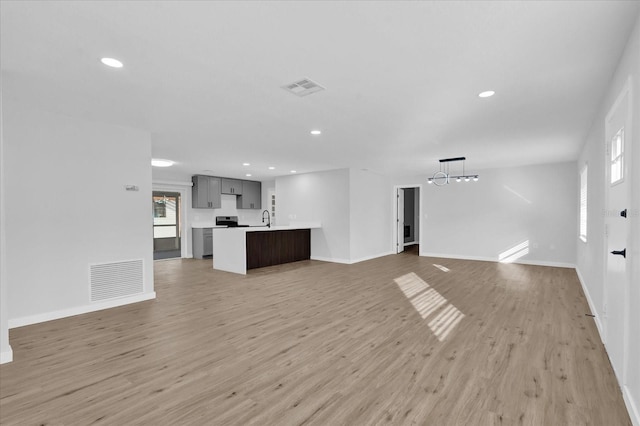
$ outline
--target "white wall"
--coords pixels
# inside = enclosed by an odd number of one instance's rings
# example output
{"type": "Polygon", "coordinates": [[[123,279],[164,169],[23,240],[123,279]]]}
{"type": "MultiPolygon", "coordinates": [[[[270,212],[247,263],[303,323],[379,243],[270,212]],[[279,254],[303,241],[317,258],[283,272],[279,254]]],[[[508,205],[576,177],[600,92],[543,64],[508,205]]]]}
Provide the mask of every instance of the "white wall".
{"type": "Polygon", "coordinates": [[[286,176],[276,178],[277,218],[279,225],[287,225],[293,222],[321,222],[322,229],[313,231],[311,253],[312,258],[337,262],[350,263],[350,195],[349,172],[348,168],[330,171],[286,176]]]}
{"type": "Polygon", "coordinates": [[[4,173],[5,169],[4,164],[4,130],[2,110],[3,106],[2,93],[0,90],[0,364],[12,361],[13,357],[12,349],[9,343],[8,320],[7,283],[5,274],[6,268],[6,254],[5,237],[6,233],[5,220],[5,182],[4,173]]]}
{"type": "Polygon", "coordinates": [[[604,234],[605,219],[602,213],[606,209],[605,198],[605,118],[627,80],[631,76],[632,88],[633,120],[631,124],[631,138],[627,138],[627,145],[626,149],[630,175],[631,195],[628,218],[630,227],[629,244],[627,248],[627,265],[629,269],[630,293],[626,302],[628,310],[626,359],[628,367],[620,384],[634,424],[640,426],[640,337],[640,238],[640,19],[639,17],[619,64],[592,124],[578,162],[580,168],[585,162],[589,164],[588,175],[588,238],[586,243],[579,241],[577,249],[577,269],[585,290],[596,316],[596,321],[602,333],[602,324],[600,319],[603,315],[605,266],[604,261],[606,253],[604,234]]]}
{"type": "Polygon", "coordinates": [[[154,297],[152,247],[151,182],[151,146],[149,133],[132,129],[82,120],[28,108],[5,96],[3,113],[4,125],[4,147],[6,219],[6,278],[8,282],[9,326],[18,326],[154,297]],[[140,296],[120,299],[114,302],[90,303],[89,264],[129,260],[144,259],[144,292],[140,296]],[[139,192],[124,191],[127,184],[139,186],[139,192]]]}
{"type": "Polygon", "coordinates": [[[275,180],[278,225],[286,225],[293,222],[321,222],[322,230],[313,230],[311,253],[312,258],[343,263],[352,263],[390,254],[392,246],[392,215],[393,209],[392,186],[389,178],[372,172],[352,169],[335,170],[279,177],[275,180]]]}
{"type": "Polygon", "coordinates": [[[427,176],[397,179],[396,185],[419,181],[424,183],[422,193],[423,218],[420,229],[421,239],[420,255],[499,261],[501,254],[521,244],[527,243],[527,248],[511,259],[520,263],[532,263],[544,265],[573,266],[575,262],[576,214],[577,190],[576,163],[565,163],[482,170],[478,182],[454,182],[442,187],[426,184],[427,176]]]}
{"type": "Polygon", "coordinates": [[[369,171],[350,169],[349,173],[350,181],[350,259],[352,263],[385,255],[392,253],[392,241],[393,187],[389,178],[369,171]]]}

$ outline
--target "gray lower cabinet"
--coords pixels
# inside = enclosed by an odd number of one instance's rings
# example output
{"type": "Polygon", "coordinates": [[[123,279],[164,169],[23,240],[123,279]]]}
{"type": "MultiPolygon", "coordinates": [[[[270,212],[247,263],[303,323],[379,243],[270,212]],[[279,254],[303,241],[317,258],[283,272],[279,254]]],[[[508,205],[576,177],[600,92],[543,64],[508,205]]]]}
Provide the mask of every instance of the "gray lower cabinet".
{"type": "Polygon", "coordinates": [[[242,195],[237,197],[237,209],[261,209],[261,182],[253,181],[242,181],[242,195]]]}
{"type": "Polygon", "coordinates": [[[222,178],[221,181],[221,194],[242,195],[242,182],[241,180],[222,178]]]}
{"type": "Polygon", "coordinates": [[[212,209],[221,207],[221,179],[217,177],[198,175],[194,175],[192,178],[193,185],[192,190],[192,208],[199,208],[212,209]]]}
{"type": "Polygon", "coordinates": [[[192,245],[193,257],[197,259],[202,259],[206,256],[212,256],[213,252],[212,235],[212,228],[192,228],[192,245]]]}

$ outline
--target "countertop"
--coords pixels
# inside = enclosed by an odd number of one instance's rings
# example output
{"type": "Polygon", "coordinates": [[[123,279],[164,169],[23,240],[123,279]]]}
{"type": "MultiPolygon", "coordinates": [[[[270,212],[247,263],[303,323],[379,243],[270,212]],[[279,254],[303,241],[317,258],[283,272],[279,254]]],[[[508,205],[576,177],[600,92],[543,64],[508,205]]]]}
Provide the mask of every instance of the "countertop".
{"type": "Polygon", "coordinates": [[[257,232],[272,231],[287,230],[310,229],[316,229],[321,228],[321,224],[316,222],[311,223],[300,223],[288,225],[278,225],[270,227],[264,226],[237,227],[228,228],[224,227],[223,228],[217,227],[219,228],[214,227],[214,229],[223,229],[234,232],[240,232],[244,233],[249,232],[257,232]]]}

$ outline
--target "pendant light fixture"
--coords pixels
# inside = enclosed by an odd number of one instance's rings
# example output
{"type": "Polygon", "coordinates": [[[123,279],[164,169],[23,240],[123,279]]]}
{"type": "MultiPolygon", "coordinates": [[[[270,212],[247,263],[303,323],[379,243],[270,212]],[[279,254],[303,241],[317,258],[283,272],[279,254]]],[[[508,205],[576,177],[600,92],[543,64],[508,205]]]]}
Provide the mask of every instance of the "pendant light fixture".
{"type": "Polygon", "coordinates": [[[440,159],[440,170],[436,172],[427,180],[428,184],[434,184],[437,186],[442,186],[450,183],[452,178],[457,182],[460,182],[464,180],[466,182],[479,180],[479,176],[476,174],[465,174],[465,163],[466,157],[456,157],[454,158],[440,159]],[[462,162],[462,175],[450,175],[450,162],[462,162]]]}

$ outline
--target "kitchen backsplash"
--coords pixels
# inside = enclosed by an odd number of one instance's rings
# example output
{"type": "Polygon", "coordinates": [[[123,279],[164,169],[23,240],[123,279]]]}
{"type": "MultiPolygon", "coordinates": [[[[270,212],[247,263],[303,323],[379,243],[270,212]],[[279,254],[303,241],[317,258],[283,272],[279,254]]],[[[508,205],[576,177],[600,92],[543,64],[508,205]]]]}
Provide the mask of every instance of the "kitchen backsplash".
{"type": "Polygon", "coordinates": [[[238,216],[238,220],[240,224],[261,224],[261,214],[262,210],[258,209],[237,209],[236,204],[236,195],[221,194],[221,208],[217,209],[198,209],[190,208],[190,214],[192,223],[215,223],[215,216],[238,216]]]}

